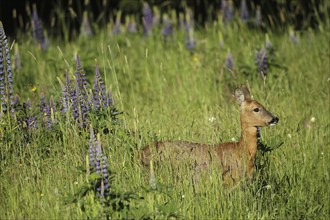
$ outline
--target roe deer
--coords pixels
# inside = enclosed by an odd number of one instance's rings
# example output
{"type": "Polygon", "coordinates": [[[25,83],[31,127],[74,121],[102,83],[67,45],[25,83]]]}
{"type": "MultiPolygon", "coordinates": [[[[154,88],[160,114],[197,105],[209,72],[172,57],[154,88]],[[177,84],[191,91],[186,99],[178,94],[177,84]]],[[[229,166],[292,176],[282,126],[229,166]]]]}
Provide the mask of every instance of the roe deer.
{"type": "Polygon", "coordinates": [[[184,160],[188,158],[190,163],[199,171],[206,169],[210,166],[212,162],[220,166],[224,183],[235,183],[244,177],[252,177],[255,166],[255,160],[257,149],[257,130],[261,127],[274,125],[280,120],[267,110],[258,102],[251,99],[250,93],[247,87],[243,86],[235,90],[234,96],[240,106],[241,137],[239,142],[231,142],[219,144],[201,144],[182,141],[171,141],[157,142],[149,146],[146,146],[139,154],[141,160],[144,165],[148,166],[151,160],[162,161],[167,160],[179,164],[184,160]]]}

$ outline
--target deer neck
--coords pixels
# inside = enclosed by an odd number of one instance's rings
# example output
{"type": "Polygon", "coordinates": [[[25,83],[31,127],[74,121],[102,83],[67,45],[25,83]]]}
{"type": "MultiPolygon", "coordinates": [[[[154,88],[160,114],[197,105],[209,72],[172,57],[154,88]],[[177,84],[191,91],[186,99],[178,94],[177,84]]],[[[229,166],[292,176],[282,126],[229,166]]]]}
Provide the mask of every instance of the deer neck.
{"type": "Polygon", "coordinates": [[[257,128],[255,127],[248,126],[243,123],[241,125],[242,130],[241,137],[239,143],[240,147],[242,147],[245,153],[246,152],[247,152],[250,159],[251,159],[255,158],[257,150],[257,128]]]}

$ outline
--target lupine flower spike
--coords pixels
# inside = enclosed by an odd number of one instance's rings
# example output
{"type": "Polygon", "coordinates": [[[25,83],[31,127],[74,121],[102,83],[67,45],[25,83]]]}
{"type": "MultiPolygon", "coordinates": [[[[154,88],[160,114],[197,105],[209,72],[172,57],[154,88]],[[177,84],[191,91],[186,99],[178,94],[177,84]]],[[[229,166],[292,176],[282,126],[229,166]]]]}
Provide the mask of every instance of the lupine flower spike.
{"type": "Polygon", "coordinates": [[[46,103],[45,98],[43,93],[40,98],[40,101],[39,110],[41,114],[44,114],[46,110],[46,103]]]}
{"type": "Polygon", "coordinates": [[[111,95],[106,92],[104,81],[102,79],[99,69],[98,65],[96,65],[96,72],[94,81],[93,92],[93,101],[94,107],[95,109],[99,109],[108,107],[112,105],[112,102],[111,95]]]}
{"type": "Polygon", "coordinates": [[[118,11],[116,15],[116,18],[115,23],[113,27],[113,33],[116,34],[120,34],[121,32],[121,11],[118,11]]]}
{"type": "Polygon", "coordinates": [[[86,92],[87,88],[87,81],[84,69],[82,67],[80,59],[78,55],[76,57],[76,63],[77,61],[76,68],[76,78],[77,86],[81,91],[83,96],[84,96],[83,98],[87,100],[87,96],[86,92]]]}
{"type": "Polygon", "coordinates": [[[100,135],[98,134],[96,139],[93,129],[92,125],[90,128],[90,134],[89,153],[90,169],[90,173],[96,173],[100,175],[100,178],[96,181],[97,193],[98,196],[101,200],[101,202],[106,198],[109,196],[109,175],[107,170],[108,167],[107,158],[102,152],[100,135]]]}
{"type": "Polygon", "coordinates": [[[192,14],[191,10],[187,10],[189,11],[186,14],[186,44],[187,48],[191,51],[195,48],[196,44],[196,42],[194,36],[194,30],[192,18],[192,14]]]}
{"type": "Polygon", "coordinates": [[[246,0],[241,0],[240,11],[240,16],[243,22],[247,22],[249,18],[249,13],[247,5],[246,0]]]}
{"type": "Polygon", "coordinates": [[[30,99],[26,99],[28,100],[24,103],[23,104],[23,108],[25,112],[26,117],[24,118],[23,118],[25,125],[26,123],[27,128],[37,128],[38,126],[36,121],[37,121],[35,116],[30,116],[31,106],[31,104],[30,99]]]}
{"type": "Polygon", "coordinates": [[[229,22],[233,19],[234,15],[234,13],[233,2],[231,0],[227,1],[226,0],[222,0],[221,6],[222,8],[221,7],[222,13],[222,18],[224,23],[228,23],[229,22]]]}
{"type": "Polygon", "coordinates": [[[126,19],[126,31],[130,33],[137,33],[137,26],[134,18],[132,15],[131,17],[127,16],[126,19]]]}
{"type": "Polygon", "coordinates": [[[221,15],[224,22],[225,17],[224,19],[225,13],[225,11],[227,7],[227,0],[222,0],[221,3],[221,15]]]}
{"type": "Polygon", "coordinates": [[[43,29],[42,24],[38,16],[36,5],[34,3],[33,7],[32,16],[32,26],[33,36],[35,40],[40,46],[43,51],[47,50],[48,46],[48,40],[47,36],[45,36],[43,29]]]}
{"type": "Polygon", "coordinates": [[[1,106],[2,110],[0,114],[0,115],[10,109],[11,112],[14,113],[14,106],[15,102],[13,92],[13,83],[12,70],[10,56],[8,44],[3,26],[1,20],[0,22],[0,84],[1,106]]]}
{"type": "Polygon", "coordinates": [[[87,125],[86,124],[86,122],[87,114],[90,109],[90,105],[88,101],[88,96],[86,90],[87,82],[86,77],[84,71],[81,66],[79,57],[77,55],[76,79],[76,83],[77,83],[76,87],[76,91],[75,96],[76,94],[76,99],[74,99],[73,107],[78,111],[79,123],[79,127],[87,125]]]}
{"type": "Polygon", "coordinates": [[[69,111],[70,103],[70,95],[71,91],[70,80],[67,72],[66,74],[66,81],[64,85],[62,85],[62,99],[63,113],[67,113],[69,111]]]}
{"type": "Polygon", "coordinates": [[[151,9],[148,3],[147,2],[143,2],[143,8],[142,10],[143,18],[144,34],[146,35],[150,35],[151,33],[152,28],[153,24],[153,14],[151,9]]]}
{"type": "Polygon", "coordinates": [[[163,25],[162,34],[164,38],[164,40],[165,40],[170,37],[172,36],[173,30],[173,26],[169,18],[165,13],[163,16],[163,25]]]}
{"type": "Polygon", "coordinates": [[[77,92],[77,88],[75,89],[73,89],[72,88],[70,96],[71,95],[72,104],[73,114],[75,120],[78,121],[80,127],[80,116],[79,101],[77,92]]]}
{"type": "Polygon", "coordinates": [[[100,74],[98,65],[96,65],[96,71],[93,87],[93,95],[92,99],[94,108],[96,109],[100,109],[101,107],[101,95],[100,97],[101,90],[100,92],[99,78],[101,77],[100,74]]]}
{"type": "Polygon", "coordinates": [[[261,48],[258,52],[257,50],[256,59],[256,63],[258,71],[259,76],[265,77],[268,73],[268,59],[266,50],[263,48],[261,48]]]}
{"type": "Polygon", "coordinates": [[[51,111],[50,106],[47,106],[44,94],[42,94],[40,98],[39,111],[43,120],[44,124],[47,129],[50,129],[52,127],[51,116],[51,111]]]}

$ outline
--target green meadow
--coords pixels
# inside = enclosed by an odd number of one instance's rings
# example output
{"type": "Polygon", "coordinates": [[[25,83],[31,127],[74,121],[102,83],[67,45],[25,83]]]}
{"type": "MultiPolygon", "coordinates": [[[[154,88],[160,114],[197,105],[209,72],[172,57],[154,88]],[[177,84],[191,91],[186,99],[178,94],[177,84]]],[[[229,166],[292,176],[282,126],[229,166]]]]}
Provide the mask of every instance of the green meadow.
{"type": "Polygon", "coordinates": [[[22,103],[30,100],[33,112],[38,112],[40,100],[43,95],[48,103],[51,96],[55,102],[60,102],[66,72],[71,79],[75,80],[76,62],[75,56],[79,55],[89,85],[93,84],[96,63],[98,65],[107,90],[112,92],[113,104],[120,113],[115,124],[108,113],[101,117],[91,114],[90,119],[101,140],[102,152],[106,155],[110,174],[110,191],[114,196],[108,205],[100,203],[97,195],[91,190],[82,193],[91,182],[88,169],[90,127],[82,128],[67,118],[59,118],[55,130],[39,126],[29,129],[11,119],[10,112],[0,119],[1,158],[0,165],[0,219],[166,219],[325,219],[329,218],[330,208],[329,190],[330,122],[330,63],[330,30],[327,22],[317,28],[294,33],[297,41],[290,40],[289,30],[273,31],[262,31],[256,28],[250,28],[239,22],[228,25],[220,25],[215,22],[195,30],[196,46],[192,52],[186,48],[184,31],[175,30],[173,36],[164,42],[160,29],[155,28],[151,35],[123,33],[116,35],[107,29],[96,29],[92,37],[80,37],[69,42],[50,36],[48,51],[42,51],[29,34],[22,34],[8,40],[13,68],[14,93],[19,96],[22,103]],[[220,171],[213,169],[206,173],[198,184],[199,191],[195,192],[191,180],[192,172],[187,164],[182,164],[179,169],[174,169],[167,163],[156,165],[150,185],[150,171],[141,165],[135,154],[146,145],[160,140],[184,140],[201,143],[220,143],[240,139],[239,107],[231,95],[235,88],[243,84],[249,87],[254,98],[280,119],[277,126],[262,128],[262,142],[267,145],[267,149],[258,149],[257,170],[252,181],[243,181],[233,189],[226,188],[222,183],[220,171]],[[271,41],[272,48],[268,55],[268,73],[266,77],[259,77],[256,62],[256,51],[266,46],[266,41],[271,41]],[[231,71],[226,67],[226,57],[230,51],[235,66],[231,71]],[[21,67],[15,67],[15,51],[20,53],[21,67]]]}

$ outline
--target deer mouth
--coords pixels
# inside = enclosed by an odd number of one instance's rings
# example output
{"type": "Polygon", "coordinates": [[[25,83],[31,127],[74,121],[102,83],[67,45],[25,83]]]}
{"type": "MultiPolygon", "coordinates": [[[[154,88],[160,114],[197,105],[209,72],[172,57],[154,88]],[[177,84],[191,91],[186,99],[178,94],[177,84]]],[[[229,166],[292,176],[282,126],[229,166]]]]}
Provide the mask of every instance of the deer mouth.
{"type": "Polygon", "coordinates": [[[277,117],[273,117],[271,121],[269,122],[268,123],[269,126],[273,126],[277,124],[279,120],[279,118],[277,117]]]}

